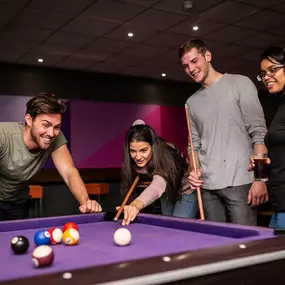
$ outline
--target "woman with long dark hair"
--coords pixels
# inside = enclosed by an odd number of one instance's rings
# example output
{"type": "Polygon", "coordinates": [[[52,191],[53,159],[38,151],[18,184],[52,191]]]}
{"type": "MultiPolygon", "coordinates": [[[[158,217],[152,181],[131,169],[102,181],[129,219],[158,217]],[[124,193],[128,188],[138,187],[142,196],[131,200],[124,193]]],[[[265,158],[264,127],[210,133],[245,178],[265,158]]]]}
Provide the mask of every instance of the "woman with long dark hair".
{"type": "Polygon", "coordinates": [[[158,136],[150,126],[144,124],[143,120],[137,120],[126,134],[124,146],[124,158],[122,170],[122,182],[121,191],[123,195],[126,195],[137,175],[148,175],[151,179],[151,183],[132,203],[124,207],[124,216],[123,225],[129,224],[138,214],[141,210],[155,201],[160,198],[161,200],[161,210],[163,215],[182,217],[195,218],[198,210],[196,192],[190,188],[188,180],[188,164],[186,159],[177,147],[158,136]]]}

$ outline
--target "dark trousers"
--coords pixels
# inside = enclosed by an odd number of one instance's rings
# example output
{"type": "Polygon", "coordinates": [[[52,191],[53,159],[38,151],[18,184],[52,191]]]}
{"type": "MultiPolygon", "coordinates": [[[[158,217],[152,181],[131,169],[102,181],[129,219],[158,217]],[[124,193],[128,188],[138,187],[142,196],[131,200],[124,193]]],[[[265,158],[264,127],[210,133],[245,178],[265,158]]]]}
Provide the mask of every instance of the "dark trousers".
{"type": "Polygon", "coordinates": [[[0,201],[0,221],[15,220],[19,219],[23,219],[27,217],[29,205],[29,201],[28,201],[24,203],[18,203],[6,202],[0,201]]]}
{"type": "Polygon", "coordinates": [[[248,195],[251,185],[250,183],[245,185],[235,186],[217,190],[209,190],[203,189],[202,194],[205,217],[207,220],[219,222],[228,222],[245,225],[253,225],[253,226],[257,224],[257,219],[256,208],[251,208],[247,203],[248,195]]]}

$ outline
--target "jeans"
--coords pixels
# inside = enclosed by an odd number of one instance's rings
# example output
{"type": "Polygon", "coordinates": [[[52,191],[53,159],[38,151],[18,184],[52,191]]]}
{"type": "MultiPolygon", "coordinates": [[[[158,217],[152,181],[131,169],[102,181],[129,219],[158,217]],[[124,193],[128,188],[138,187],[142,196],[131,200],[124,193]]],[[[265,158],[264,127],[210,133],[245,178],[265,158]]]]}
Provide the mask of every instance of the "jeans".
{"type": "Polygon", "coordinates": [[[245,185],[235,186],[217,190],[209,190],[203,189],[201,190],[205,216],[206,221],[207,220],[219,222],[230,222],[238,224],[247,225],[253,225],[253,226],[257,224],[257,215],[256,208],[251,208],[247,203],[249,190],[252,184],[247,184],[245,185]]]}
{"type": "Polygon", "coordinates": [[[29,204],[28,200],[27,202],[18,204],[10,202],[6,202],[0,201],[0,221],[12,220],[23,219],[27,216],[29,204]]]}
{"type": "Polygon", "coordinates": [[[167,200],[165,196],[163,195],[160,200],[161,202],[161,209],[162,215],[178,217],[192,218],[196,218],[198,210],[197,195],[196,191],[195,191],[190,194],[183,194],[181,198],[181,200],[177,201],[174,204],[167,200]]]}
{"type": "Polygon", "coordinates": [[[276,212],[272,215],[269,225],[270,228],[285,228],[285,212],[280,212],[276,213],[276,212]]]}

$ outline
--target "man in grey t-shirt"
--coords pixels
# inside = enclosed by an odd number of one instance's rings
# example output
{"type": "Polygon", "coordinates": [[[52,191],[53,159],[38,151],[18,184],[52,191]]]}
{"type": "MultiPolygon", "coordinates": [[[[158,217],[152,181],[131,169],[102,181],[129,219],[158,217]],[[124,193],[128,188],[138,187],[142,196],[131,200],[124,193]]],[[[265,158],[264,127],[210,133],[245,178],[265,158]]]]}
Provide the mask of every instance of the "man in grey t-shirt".
{"type": "Polygon", "coordinates": [[[24,218],[27,208],[27,202],[29,195],[27,184],[29,179],[39,172],[50,155],[51,155],[54,164],[80,205],[79,209],[82,213],[99,212],[102,210],[100,205],[95,201],[89,199],[86,189],[77,169],[75,167],[72,160],[71,155],[66,145],[67,142],[60,129],[62,121],[62,116],[66,108],[64,103],[53,94],[46,93],[42,93],[28,101],[25,118],[25,123],[12,122],[0,123],[0,221],[18,219],[24,218]]]}
{"type": "Polygon", "coordinates": [[[195,155],[199,160],[200,166],[196,174],[194,170],[190,171],[189,180],[191,188],[201,187],[205,214],[205,218],[214,221],[225,222],[229,220],[230,222],[248,225],[256,225],[256,206],[268,200],[266,185],[262,182],[254,182],[253,173],[248,171],[249,158],[252,152],[261,153],[267,152],[264,142],[264,137],[267,132],[263,111],[258,98],[256,88],[250,79],[241,75],[222,74],[214,69],[211,63],[212,55],[204,43],[198,39],[193,39],[183,44],[179,50],[179,57],[186,72],[192,80],[202,85],[200,89],[187,100],[193,140],[193,144],[195,155]]]}

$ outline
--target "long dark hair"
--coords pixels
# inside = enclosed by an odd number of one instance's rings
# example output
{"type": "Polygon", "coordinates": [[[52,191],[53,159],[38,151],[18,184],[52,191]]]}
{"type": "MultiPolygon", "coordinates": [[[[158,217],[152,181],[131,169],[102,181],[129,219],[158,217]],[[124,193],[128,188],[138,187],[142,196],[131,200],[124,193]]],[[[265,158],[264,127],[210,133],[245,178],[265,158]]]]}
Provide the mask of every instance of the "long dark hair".
{"type": "Polygon", "coordinates": [[[158,136],[150,126],[146,125],[135,125],[129,129],[126,135],[124,143],[124,156],[122,170],[122,180],[121,191],[124,196],[129,189],[137,174],[136,170],[137,166],[135,162],[130,155],[130,143],[135,141],[140,142],[145,142],[149,143],[152,149],[152,156],[147,166],[147,171],[153,175],[156,174],[161,176],[167,181],[166,196],[173,203],[181,198],[181,182],[184,175],[184,172],[188,165],[185,158],[177,147],[158,136]]]}

